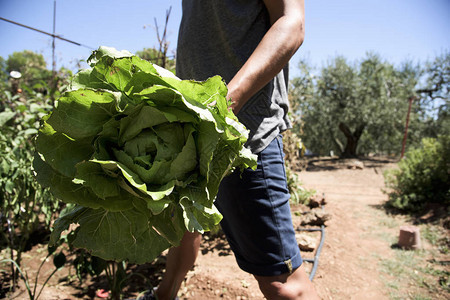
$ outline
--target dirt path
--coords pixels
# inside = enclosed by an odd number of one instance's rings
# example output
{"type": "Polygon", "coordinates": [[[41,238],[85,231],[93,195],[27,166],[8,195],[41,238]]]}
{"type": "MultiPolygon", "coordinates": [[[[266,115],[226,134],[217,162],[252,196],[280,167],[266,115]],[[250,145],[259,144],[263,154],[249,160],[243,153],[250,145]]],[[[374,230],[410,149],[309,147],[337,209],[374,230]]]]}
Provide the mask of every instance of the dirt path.
{"type": "MultiPolygon", "coordinates": [[[[386,200],[386,196],[381,190],[384,186],[382,170],[393,165],[384,163],[372,162],[362,169],[349,169],[344,165],[334,165],[329,163],[315,166],[313,170],[301,172],[300,179],[306,188],[313,189],[320,193],[324,193],[327,200],[325,211],[331,214],[332,218],[327,224],[325,242],[319,259],[319,263],[314,282],[320,296],[324,299],[388,299],[378,268],[379,258],[387,255],[391,249],[391,244],[383,238],[387,230],[394,234],[395,229],[384,228],[380,218],[384,214],[378,207],[386,200]]],[[[217,299],[213,297],[229,299],[263,299],[255,280],[249,275],[241,271],[237,266],[231,253],[216,250],[200,255],[194,270],[187,281],[185,299],[217,299]],[[212,278],[217,286],[204,289],[204,282],[210,282],[208,286],[212,286],[212,278]]],[[[303,253],[304,257],[312,258],[310,253],[303,253]]]]}
{"type": "MultiPolygon", "coordinates": [[[[325,212],[332,216],[325,229],[325,242],[320,255],[318,267],[313,282],[322,299],[353,300],[414,299],[448,299],[449,293],[442,293],[442,288],[431,287],[424,276],[425,297],[416,297],[414,286],[418,283],[410,280],[411,276],[398,276],[395,272],[396,268],[400,269],[405,264],[412,264],[411,271],[416,272],[416,262],[425,262],[426,266],[418,271],[428,270],[434,272],[440,268],[444,270],[450,261],[450,255],[429,257],[429,254],[420,254],[399,252],[404,256],[403,260],[398,260],[399,250],[393,247],[398,236],[399,226],[408,222],[405,217],[388,215],[381,207],[388,197],[381,191],[384,187],[383,171],[396,166],[392,162],[380,160],[365,160],[363,169],[348,169],[354,164],[337,160],[322,160],[309,163],[308,169],[299,173],[303,186],[325,196],[327,203],[324,207],[325,212]],[[383,267],[392,264],[388,273],[383,267]],[[429,262],[433,263],[433,269],[428,268],[429,262]],[[435,268],[436,262],[441,262],[441,265],[435,268]]],[[[236,300],[264,299],[253,277],[239,269],[225,239],[221,236],[216,237],[204,236],[201,252],[194,268],[188,274],[179,294],[180,299],[197,300],[231,299],[236,300]]],[[[41,299],[101,299],[95,296],[96,290],[108,287],[105,278],[95,279],[89,277],[80,284],[73,275],[74,271],[69,268],[65,268],[51,280],[49,285],[45,288],[41,299]]],[[[135,266],[133,270],[152,280],[152,284],[157,285],[164,270],[164,255],[152,264],[135,266]]],[[[24,255],[24,268],[29,271],[36,270],[45,253],[46,245],[37,245],[31,252],[24,255]]],[[[129,282],[126,292],[128,296],[135,295],[146,288],[142,282],[129,282]]],[[[17,299],[26,299],[26,292],[23,287],[15,294],[17,299]]],[[[302,252],[303,258],[313,258],[314,252],[302,252]]],[[[318,241],[321,233],[310,233],[318,241]]],[[[312,264],[305,262],[306,269],[310,271],[312,264]]],[[[294,225],[300,219],[294,213],[294,225]]],[[[43,275],[52,272],[50,268],[45,270],[43,275]]],[[[355,167],[363,166],[360,161],[355,167]]]]}
{"type": "Polygon", "coordinates": [[[383,239],[383,234],[389,229],[382,225],[380,218],[382,213],[378,208],[386,199],[386,195],[382,193],[384,182],[382,170],[389,166],[380,164],[371,167],[367,166],[363,170],[355,169],[339,168],[327,171],[312,171],[300,173],[300,177],[304,185],[326,195],[327,202],[326,209],[332,216],[326,228],[326,241],[320,256],[320,263],[314,282],[320,295],[324,299],[388,299],[384,285],[381,281],[381,275],[378,270],[379,258],[389,254],[392,245],[383,239]]]}

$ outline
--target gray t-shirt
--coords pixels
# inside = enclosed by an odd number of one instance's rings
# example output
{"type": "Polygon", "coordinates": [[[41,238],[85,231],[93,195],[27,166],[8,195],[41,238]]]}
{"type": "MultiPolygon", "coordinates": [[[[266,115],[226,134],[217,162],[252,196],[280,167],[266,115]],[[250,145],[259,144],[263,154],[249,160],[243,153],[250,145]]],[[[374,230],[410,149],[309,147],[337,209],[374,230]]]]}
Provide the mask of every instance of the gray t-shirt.
{"type": "MultiPolygon", "coordinates": [[[[269,15],[262,0],[183,0],[182,4],[183,14],[178,37],[176,75],[182,79],[204,80],[215,75],[221,75],[227,84],[247,60],[270,27],[269,15]]],[[[250,131],[247,147],[254,153],[259,153],[281,132],[291,127],[287,114],[289,106],[287,91],[287,65],[273,80],[251,98],[238,113],[237,117],[250,131]]]]}

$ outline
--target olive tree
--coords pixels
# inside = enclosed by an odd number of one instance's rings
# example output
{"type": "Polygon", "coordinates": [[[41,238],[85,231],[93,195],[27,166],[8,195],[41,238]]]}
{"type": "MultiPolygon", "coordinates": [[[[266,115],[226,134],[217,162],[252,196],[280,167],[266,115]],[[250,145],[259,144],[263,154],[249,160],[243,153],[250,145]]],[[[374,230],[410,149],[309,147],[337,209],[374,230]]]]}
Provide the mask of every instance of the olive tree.
{"type": "MultiPolygon", "coordinates": [[[[313,77],[302,72],[303,80],[292,80],[293,88],[291,102],[295,103],[294,107],[298,107],[297,112],[301,117],[303,126],[301,136],[307,147],[315,153],[323,155],[332,150],[344,157],[354,157],[360,154],[367,154],[373,152],[381,152],[398,153],[400,148],[405,117],[408,107],[408,99],[412,94],[417,81],[418,71],[412,64],[406,63],[397,68],[374,54],[369,54],[359,62],[349,62],[342,56],[336,57],[323,67],[318,74],[313,77]],[[314,87],[311,91],[311,85],[307,90],[307,97],[300,97],[307,81],[303,79],[309,76],[314,87]]],[[[303,67],[303,71],[308,70],[303,67]]]]}

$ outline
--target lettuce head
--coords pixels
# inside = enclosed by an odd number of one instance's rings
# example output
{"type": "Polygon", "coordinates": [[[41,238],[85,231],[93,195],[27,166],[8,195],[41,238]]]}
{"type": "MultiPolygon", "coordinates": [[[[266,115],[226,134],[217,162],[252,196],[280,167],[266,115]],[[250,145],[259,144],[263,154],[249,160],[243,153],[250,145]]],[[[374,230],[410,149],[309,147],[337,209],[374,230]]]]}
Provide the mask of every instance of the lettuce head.
{"type": "Polygon", "coordinates": [[[107,260],[125,260],[136,263],[150,262],[164,250],[172,246],[177,246],[186,231],[204,233],[219,223],[222,217],[214,205],[220,182],[228,174],[238,168],[256,167],[256,158],[244,145],[249,133],[229,109],[226,98],[227,88],[221,77],[216,76],[202,82],[178,79],[170,72],[137,57],[126,51],[118,51],[112,48],[100,47],[88,60],[90,67],[76,74],[69,90],[58,99],[52,112],[44,118],[36,140],[36,153],[33,165],[37,180],[63,202],[74,205],[55,222],[50,243],[55,243],[70,224],[77,224],[73,246],[87,249],[94,255],[107,260]]]}

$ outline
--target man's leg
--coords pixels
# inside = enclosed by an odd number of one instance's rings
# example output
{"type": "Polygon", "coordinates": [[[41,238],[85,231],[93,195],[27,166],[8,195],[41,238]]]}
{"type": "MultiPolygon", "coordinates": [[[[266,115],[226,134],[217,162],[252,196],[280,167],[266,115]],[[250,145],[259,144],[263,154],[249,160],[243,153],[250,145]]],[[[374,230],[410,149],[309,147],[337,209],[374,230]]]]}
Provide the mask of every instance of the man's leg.
{"type": "Polygon", "coordinates": [[[276,276],[254,276],[258,282],[261,291],[268,300],[318,300],[319,298],[311,282],[302,265],[291,274],[284,274],[276,276]]]}
{"type": "Polygon", "coordinates": [[[224,178],[219,189],[218,196],[215,204],[224,217],[221,224],[240,267],[245,271],[254,275],[258,282],[261,290],[268,300],[282,299],[301,299],[314,300],[318,299],[311,282],[304,270],[298,245],[292,220],[289,200],[290,196],[286,181],[281,136],[277,136],[258,156],[258,165],[256,170],[246,169],[241,172],[236,172],[224,178]]]}
{"type": "Polygon", "coordinates": [[[161,282],[158,287],[156,294],[159,300],[174,300],[182,283],[187,273],[193,266],[198,255],[201,239],[201,234],[194,232],[195,233],[186,232],[179,246],[170,249],[167,256],[166,271],[161,282]]]}

